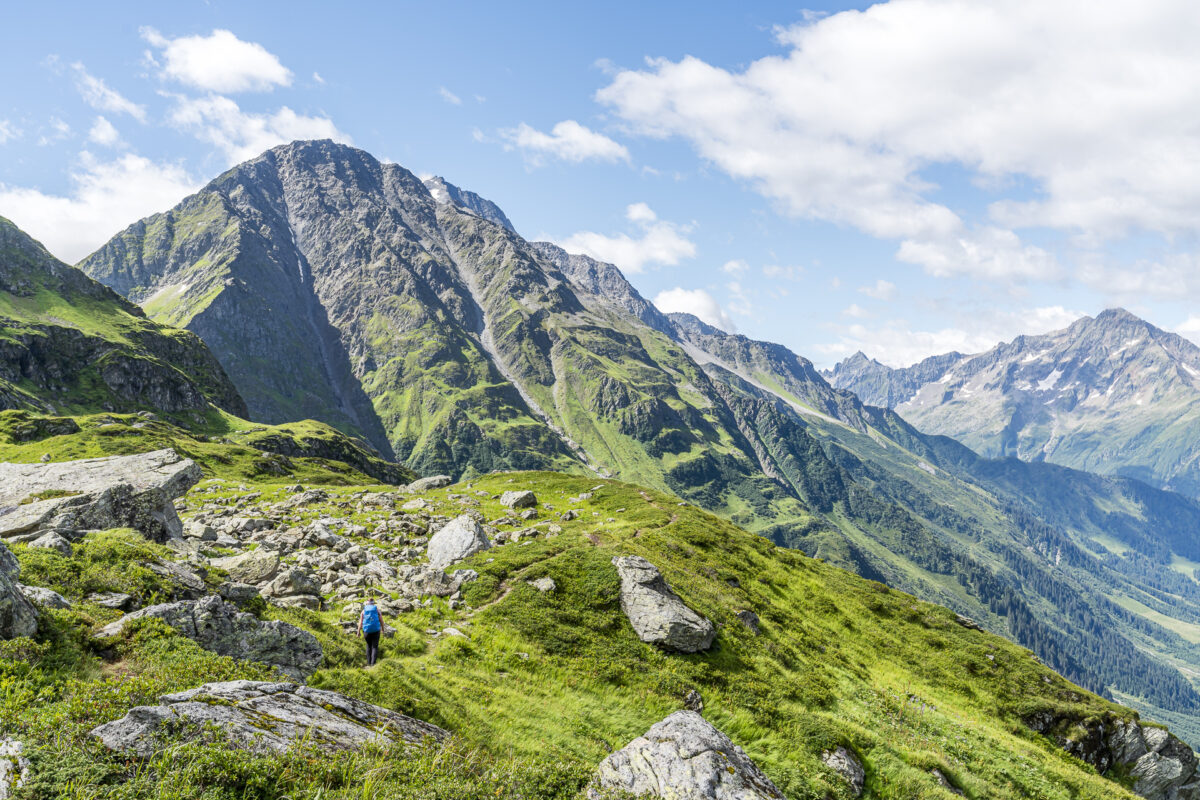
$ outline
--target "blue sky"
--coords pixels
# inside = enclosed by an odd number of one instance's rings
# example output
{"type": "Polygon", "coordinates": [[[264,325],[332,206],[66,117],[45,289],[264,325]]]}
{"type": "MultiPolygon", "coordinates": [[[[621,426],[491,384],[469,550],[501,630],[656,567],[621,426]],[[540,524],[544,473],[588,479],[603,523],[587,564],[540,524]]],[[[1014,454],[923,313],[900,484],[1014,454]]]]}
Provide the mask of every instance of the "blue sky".
{"type": "Polygon", "coordinates": [[[1200,215],[1200,17],[1189,3],[1101,4],[896,0],[876,6],[706,3],[372,4],[226,3],[25,4],[7,10],[0,60],[8,79],[0,96],[0,215],[8,216],[72,264],[137,218],[166,208],[231,165],[289,138],[338,137],[421,174],[436,174],[500,203],[520,232],[616,262],[643,293],[668,310],[688,310],[749,336],[783,343],[825,367],[858,349],[897,365],[950,349],[977,351],[1017,334],[1042,332],[1119,303],[1163,327],[1200,339],[1196,229],[1200,215]]]}

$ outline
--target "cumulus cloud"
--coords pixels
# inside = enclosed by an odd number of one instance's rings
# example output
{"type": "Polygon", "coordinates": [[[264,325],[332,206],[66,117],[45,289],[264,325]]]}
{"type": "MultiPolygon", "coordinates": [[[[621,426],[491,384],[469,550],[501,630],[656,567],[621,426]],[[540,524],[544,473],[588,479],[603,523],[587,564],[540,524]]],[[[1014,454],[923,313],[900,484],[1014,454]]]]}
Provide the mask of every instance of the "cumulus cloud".
{"type": "Polygon", "coordinates": [[[135,103],[107,85],[102,79],[89,73],[83,63],[77,62],[71,65],[76,77],[76,86],[84,100],[95,109],[112,113],[127,114],[140,122],[146,122],[146,112],[144,106],[135,103]]]}
{"type": "Polygon", "coordinates": [[[875,299],[887,301],[894,299],[897,288],[895,284],[879,278],[874,285],[860,287],[858,291],[866,295],[875,299]]]}
{"type": "Polygon", "coordinates": [[[192,132],[199,139],[213,144],[226,154],[229,163],[236,163],[258,155],[273,146],[299,139],[331,139],[350,144],[350,137],[338,129],[328,117],[301,115],[285,105],[272,113],[253,113],[243,111],[233,99],[218,95],[210,95],[202,98],[176,97],[176,103],[169,115],[170,122],[178,128],[192,132]]]}
{"type": "Polygon", "coordinates": [[[745,260],[730,260],[724,263],[721,268],[724,273],[736,276],[746,272],[751,268],[745,260]]]}
{"type": "Polygon", "coordinates": [[[705,322],[730,333],[735,333],[737,329],[729,315],[724,311],[711,294],[702,289],[688,289],[677,287],[657,293],[653,301],[656,307],[664,313],[690,313],[705,322]]]}
{"type": "Polygon", "coordinates": [[[217,29],[207,36],[192,36],[168,38],[153,28],[141,28],[142,37],[161,53],[152,61],[161,67],[161,73],[164,77],[195,88],[216,92],[269,91],[276,86],[287,86],[291,84],[293,75],[276,56],[257,43],[241,40],[229,30],[217,29]]]}
{"type": "Polygon", "coordinates": [[[65,195],[48,194],[34,188],[0,185],[0,213],[42,242],[54,255],[73,264],[93,251],[131,222],[174,205],[197,188],[199,184],[180,166],[168,163],[158,163],[130,154],[111,161],[101,161],[86,151],[81,154],[79,164],[71,175],[71,190],[65,195]]]}
{"type": "MultiPolygon", "coordinates": [[[[959,314],[953,324],[932,330],[924,329],[904,318],[894,318],[872,326],[855,323],[838,327],[837,340],[816,345],[815,350],[832,360],[839,360],[859,351],[892,367],[908,366],[930,356],[955,351],[966,353],[979,353],[1021,334],[1035,335],[1065,328],[1085,314],[1057,305],[1014,311],[982,310],[959,314]]],[[[859,308],[853,305],[842,313],[852,318],[863,316],[851,310],[859,308]]]]}
{"type": "Polygon", "coordinates": [[[453,105],[462,105],[462,99],[442,85],[439,89],[439,93],[443,100],[453,105]]]}
{"type": "Polygon", "coordinates": [[[1200,344],[1200,315],[1193,314],[1188,316],[1185,320],[1174,328],[1174,332],[1190,340],[1196,344],[1200,344]]]}
{"type": "Polygon", "coordinates": [[[589,231],[579,232],[556,242],[570,252],[584,254],[601,261],[614,264],[627,274],[641,273],[647,266],[674,266],[684,259],[695,257],[696,246],[687,236],[692,227],[661,220],[646,203],[633,203],[626,208],[626,217],[638,230],[636,237],[622,232],[611,236],[589,231]]]}
{"type": "Polygon", "coordinates": [[[872,236],[898,241],[900,257],[936,275],[972,275],[1010,280],[1052,276],[1061,271],[1052,254],[1021,240],[1013,231],[1033,227],[1056,229],[1097,243],[1140,230],[1166,234],[1195,231],[1200,212],[1200,140],[1192,111],[1200,102],[1200,19],[1186,0],[1081,6],[1024,0],[995,4],[961,0],[895,0],[860,11],[846,11],[782,29],[776,34],[788,52],[759,59],[740,69],[725,70],[693,57],[651,60],[645,68],[621,71],[596,96],[638,132],[653,137],[686,139],[705,160],[771,198],[788,214],[849,225],[872,236]],[[944,164],[959,166],[979,184],[1001,185],[1016,178],[1034,190],[993,204],[983,220],[967,220],[931,197],[936,188],[925,176],[929,166],[944,164]]]}
{"type": "Polygon", "coordinates": [[[119,144],[121,140],[119,133],[113,124],[103,116],[97,117],[88,134],[88,140],[97,144],[110,147],[119,144]]]}
{"type": "Polygon", "coordinates": [[[588,128],[573,120],[566,120],[556,124],[548,134],[523,123],[512,129],[505,129],[498,132],[501,138],[507,142],[506,149],[519,149],[529,163],[534,166],[541,166],[549,158],[576,163],[592,160],[607,162],[630,161],[630,155],[625,147],[612,139],[588,128]]]}
{"type": "Polygon", "coordinates": [[[0,119],[0,146],[10,140],[18,138],[21,133],[9,120],[4,119],[0,119]]]}

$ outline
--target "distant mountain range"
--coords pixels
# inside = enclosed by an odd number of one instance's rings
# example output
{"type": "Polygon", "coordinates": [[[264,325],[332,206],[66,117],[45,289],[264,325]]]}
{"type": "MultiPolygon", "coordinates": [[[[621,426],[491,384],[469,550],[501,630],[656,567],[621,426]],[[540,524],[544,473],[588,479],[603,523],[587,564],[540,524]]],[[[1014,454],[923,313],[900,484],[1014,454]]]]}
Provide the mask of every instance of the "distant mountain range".
{"type": "MultiPolygon", "coordinates": [[[[223,174],[177,207],[135,223],[80,264],[87,273],[141,305],[151,320],[187,328],[205,340],[257,422],[284,423],[311,416],[366,439],[416,472],[469,478],[493,470],[542,469],[609,475],[679,495],[765,536],[954,609],[1021,642],[1073,681],[1148,709],[1200,743],[1200,698],[1188,671],[1200,662],[1200,586],[1190,568],[1200,565],[1200,503],[1132,481],[1014,459],[986,460],[950,438],[923,434],[893,411],[863,405],[853,392],[830,385],[809,361],[781,346],[726,333],[687,315],[665,315],[640,295],[613,266],[519,237],[497,205],[436,178],[423,181],[397,164],[383,164],[361,150],[325,141],[280,146],[223,174]]],[[[884,380],[878,388],[885,403],[909,390],[884,380]]]]}
{"type": "Polygon", "coordinates": [[[951,436],[987,457],[1013,456],[1029,461],[1045,461],[1103,474],[1128,476],[1195,497],[1200,495],[1200,348],[1174,333],[1166,332],[1122,309],[1108,309],[1094,318],[1084,317],[1063,330],[1039,336],[1022,336],[976,356],[953,353],[931,357],[909,368],[893,369],[858,353],[825,374],[834,386],[855,392],[865,403],[893,409],[923,432],[951,436]]]}

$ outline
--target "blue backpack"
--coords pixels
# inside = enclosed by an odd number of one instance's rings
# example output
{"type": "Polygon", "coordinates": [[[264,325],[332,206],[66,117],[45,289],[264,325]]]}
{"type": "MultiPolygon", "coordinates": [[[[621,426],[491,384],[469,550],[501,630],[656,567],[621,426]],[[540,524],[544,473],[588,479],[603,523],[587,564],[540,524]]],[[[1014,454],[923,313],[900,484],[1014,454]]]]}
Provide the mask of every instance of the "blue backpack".
{"type": "Polygon", "coordinates": [[[374,605],[366,605],[363,610],[362,623],[362,629],[364,633],[372,633],[379,632],[382,626],[381,621],[381,617],[378,608],[374,605]]]}

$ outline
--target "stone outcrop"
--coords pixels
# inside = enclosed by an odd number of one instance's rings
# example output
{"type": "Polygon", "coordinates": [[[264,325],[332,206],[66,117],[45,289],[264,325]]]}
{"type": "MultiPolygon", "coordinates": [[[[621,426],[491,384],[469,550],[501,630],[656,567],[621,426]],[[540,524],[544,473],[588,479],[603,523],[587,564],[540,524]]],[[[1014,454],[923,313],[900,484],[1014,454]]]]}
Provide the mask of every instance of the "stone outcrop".
{"type": "Polygon", "coordinates": [[[23,636],[32,636],[38,629],[38,611],[22,591],[17,581],[20,571],[20,566],[15,557],[5,544],[0,541],[0,639],[10,639],[23,636]]]}
{"type": "Polygon", "coordinates": [[[22,786],[28,777],[30,765],[28,760],[23,755],[24,747],[21,741],[5,737],[0,740],[0,800],[7,800],[12,796],[14,791],[22,786]]]}
{"type": "Polygon", "coordinates": [[[865,770],[859,758],[850,750],[841,745],[832,750],[822,752],[821,761],[828,767],[841,775],[849,784],[852,794],[856,797],[861,796],[865,780],[865,770]]]}
{"type": "Polygon", "coordinates": [[[469,515],[464,514],[453,519],[432,536],[428,544],[429,565],[439,569],[443,569],[476,553],[490,548],[491,544],[477,521],[469,515]]]}
{"type": "Polygon", "coordinates": [[[152,618],[160,619],[207,650],[223,655],[273,666],[292,678],[305,679],[323,662],[322,648],[313,634],[281,621],[263,621],[225,601],[221,597],[213,595],[198,601],[184,601],[151,606],[129,614],[101,629],[97,638],[107,638],[119,635],[126,625],[137,619],[152,618]]]}
{"type": "Polygon", "coordinates": [[[706,650],[711,646],[715,635],[715,627],[713,623],[687,607],[671,589],[655,566],[640,556],[615,557],[612,562],[616,567],[621,580],[620,605],[641,640],[673,652],[690,653],[706,650]]]}
{"type": "Polygon", "coordinates": [[[148,538],[159,542],[182,535],[182,527],[172,502],[202,478],[200,469],[193,461],[181,457],[172,450],[165,449],[148,453],[55,463],[23,464],[0,463],[0,537],[21,541],[37,539],[50,530],[70,537],[79,531],[128,527],[139,531],[148,538]]]}
{"type": "Polygon", "coordinates": [[[188,691],[159,697],[160,705],[135,707],[123,718],[97,727],[90,733],[111,750],[147,757],[163,745],[162,734],[176,734],[188,739],[211,737],[216,730],[228,745],[258,753],[282,752],[300,741],[327,751],[354,750],[366,744],[419,743],[427,738],[442,741],[449,733],[431,724],[336,693],[288,683],[233,681],[204,685],[188,691]]]}
{"type": "Polygon", "coordinates": [[[784,796],[748,756],[723,733],[694,712],[685,710],[674,713],[651,727],[648,731],[608,757],[601,763],[588,796],[597,799],[603,790],[622,792],[639,797],[668,798],[672,800],[781,800],[784,796]]]}
{"type": "Polygon", "coordinates": [[[1150,800],[1200,800],[1200,764],[1191,748],[1165,729],[1142,724],[1135,719],[1124,720],[1108,717],[1080,720],[1061,717],[1050,711],[1034,713],[1025,719],[1027,726],[1051,739],[1072,755],[1094,766],[1102,774],[1115,767],[1121,767],[1132,778],[1134,792],[1150,800]]]}

